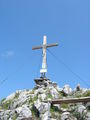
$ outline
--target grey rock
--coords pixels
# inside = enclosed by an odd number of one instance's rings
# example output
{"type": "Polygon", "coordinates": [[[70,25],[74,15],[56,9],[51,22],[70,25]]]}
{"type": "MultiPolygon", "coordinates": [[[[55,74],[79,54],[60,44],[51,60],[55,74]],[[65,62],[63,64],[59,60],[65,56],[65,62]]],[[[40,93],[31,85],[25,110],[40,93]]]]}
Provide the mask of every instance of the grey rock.
{"type": "Polygon", "coordinates": [[[48,103],[46,103],[40,102],[39,98],[38,100],[34,102],[34,105],[41,114],[46,112],[47,110],[48,112],[48,103]]]}
{"type": "Polygon", "coordinates": [[[58,99],[59,98],[59,94],[57,90],[52,86],[51,88],[50,86],[50,92],[52,96],[54,99],[58,99]]]}
{"type": "Polygon", "coordinates": [[[65,85],[63,88],[63,92],[68,95],[72,93],[72,90],[69,85],[65,85]]]}
{"type": "Polygon", "coordinates": [[[86,107],[82,105],[78,105],[77,108],[77,112],[81,114],[82,116],[82,114],[87,112],[86,107]]]}
{"type": "Polygon", "coordinates": [[[77,120],[77,118],[76,118],[72,116],[71,116],[69,112],[64,112],[61,116],[61,120],[77,120]]]}
{"type": "MultiPolygon", "coordinates": [[[[47,79],[48,80],[41,81],[37,81],[40,82],[35,85],[38,86],[31,90],[18,90],[14,93],[9,96],[2,102],[0,102],[0,120],[13,120],[13,119],[14,115],[16,118],[14,118],[14,119],[19,120],[33,120],[33,112],[37,112],[38,116],[42,120],[48,120],[48,114],[49,116],[48,110],[49,106],[48,103],[44,102],[44,100],[48,100],[59,99],[62,97],[64,98],[64,96],[62,94],[62,89],[66,95],[67,93],[66,97],[73,95],[72,98],[76,93],[76,91],[71,89],[69,86],[70,85],[65,85],[64,88],[60,88],[54,83],[47,79]],[[10,101],[9,106],[7,101],[10,101]],[[4,104],[4,108],[3,106],[4,104]],[[6,109],[5,107],[6,105],[6,109]],[[34,111],[35,110],[37,111],[34,111]]],[[[82,119],[82,114],[86,120],[90,120],[90,114],[87,110],[88,106],[90,106],[90,103],[87,103],[85,107],[83,104],[77,104],[75,108],[75,106],[70,106],[71,109],[67,108],[62,108],[61,105],[53,105],[52,112],[51,111],[50,118],[51,116],[50,120],[66,120],[64,119],[71,120],[79,120],[74,117],[73,116],[71,112],[70,114],[70,110],[80,114],[80,115],[82,119]],[[54,117],[53,119],[53,115],[57,116],[56,118],[54,117]],[[54,113],[53,111],[54,109],[55,111],[54,113]],[[59,111],[60,109],[60,113],[59,111]],[[60,117],[61,115],[61,119],[60,117]]],[[[85,93],[86,90],[87,92],[87,89],[81,89],[80,87],[81,91],[79,91],[80,94],[85,93]]]]}
{"type": "Polygon", "coordinates": [[[49,120],[48,116],[49,118],[48,113],[48,111],[46,112],[40,116],[41,118],[41,120],[49,120]]]}
{"type": "Polygon", "coordinates": [[[69,117],[70,113],[68,112],[64,112],[61,116],[61,120],[65,120],[69,119],[69,117]]]}
{"type": "Polygon", "coordinates": [[[80,91],[81,90],[80,85],[79,83],[76,87],[76,91],[80,91]]]}
{"type": "Polygon", "coordinates": [[[27,105],[23,105],[23,106],[16,109],[16,111],[19,115],[20,116],[16,119],[19,120],[25,118],[31,118],[32,116],[31,110],[29,109],[27,105]]]}
{"type": "Polygon", "coordinates": [[[86,115],[86,120],[90,120],[90,113],[89,111],[86,115]]]}

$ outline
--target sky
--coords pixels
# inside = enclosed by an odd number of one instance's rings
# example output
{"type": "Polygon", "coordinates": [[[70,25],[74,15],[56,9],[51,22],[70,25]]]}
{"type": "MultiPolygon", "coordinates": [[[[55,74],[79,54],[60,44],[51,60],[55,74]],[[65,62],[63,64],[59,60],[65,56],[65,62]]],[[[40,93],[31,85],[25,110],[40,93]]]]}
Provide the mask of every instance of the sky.
{"type": "Polygon", "coordinates": [[[48,72],[46,76],[51,80],[57,83],[62,88],[65,84],[69,84],[72,89],[76,87],[79,82],[82,88],[89,88],[90,84],[90,6],[90,0],[0,0],[0,99],[3,98],[16,91],[16,90],[31,89],[35,86],[34,79],[41,76],[39,72],[41,67],[42,58],[41,60],[42,51],[40,50],[32,51],[32,46],[42,45],[43,40],[43,36],[46,35],[48,43],[54,43],[56,42],[60,45],[57,47],[49,48],[49,50],[56,56],[52,56],[47,50],[47,56],[48,72]]]}

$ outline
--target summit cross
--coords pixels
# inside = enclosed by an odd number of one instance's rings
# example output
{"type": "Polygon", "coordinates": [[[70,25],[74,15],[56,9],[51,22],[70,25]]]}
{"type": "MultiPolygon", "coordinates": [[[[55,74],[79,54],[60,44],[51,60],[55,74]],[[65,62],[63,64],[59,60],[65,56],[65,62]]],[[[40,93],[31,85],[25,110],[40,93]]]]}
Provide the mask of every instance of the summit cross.
{"type": "Polygon", "coordinates": [[[42,68],[40,70],[41,77],[43,78],[47,77],[45,75],[47,72],[47,52],[46,54],[47,48],[51,47],[58,46],[58,43],[51,44],[47,44],[47,36],[44,36],[43,39],[43,45],[32,47],[32,50],[42,49],[42,68]]]}

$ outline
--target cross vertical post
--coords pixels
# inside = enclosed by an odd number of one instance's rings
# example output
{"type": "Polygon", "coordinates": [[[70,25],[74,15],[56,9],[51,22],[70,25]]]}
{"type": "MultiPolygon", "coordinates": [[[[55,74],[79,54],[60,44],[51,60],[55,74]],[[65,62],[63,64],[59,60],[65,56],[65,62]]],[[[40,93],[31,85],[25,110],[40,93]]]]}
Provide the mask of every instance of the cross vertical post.
{"type": "Polygon", "coordinates": [[[43,45],[39,46],[36,46],[31,49],[33,50],[42,49],[42,68],[40,70],[41,78],[46,78],[46,75],[45,75],[47,72],[47,55],[46,51],[47,53],[47,48],[51,47],[58,46],[58,43],[51,44],[47,44],[47,37],[45,35],[43,38],[43,45]]]}
{"type": "Polygon", "coordinates": [[[47,41],[47,37],[45,35],[43,38],[43,45],[42,50],[43,48],[42,55],[42,68],[40,69],[41,77],[45,77],[45,73],[47,72],[47,62],[46,49],[47,41]]]}

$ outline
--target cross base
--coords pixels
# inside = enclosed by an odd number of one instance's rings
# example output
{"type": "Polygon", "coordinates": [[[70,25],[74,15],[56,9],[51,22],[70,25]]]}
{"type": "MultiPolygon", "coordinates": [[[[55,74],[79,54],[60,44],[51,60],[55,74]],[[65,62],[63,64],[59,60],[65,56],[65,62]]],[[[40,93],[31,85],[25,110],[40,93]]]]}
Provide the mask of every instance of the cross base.
{"type": "Polygon", "coordinates": [[[41,76],[41,78],[46,78],[45,74],[47,73],[47,69],[42,69],[40,70],[41,76]]]}
{"type": "Polygon", "coordinates": [[[57,85],[57,84],[51,81],[49,80],[51,79],[45,78],[41,78],[43,77],[39,78],[34,79],[34,80],[36,84],[36,88],[46,87],[54,85],[52,86],[56,87],[57,85]]]}

